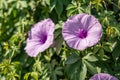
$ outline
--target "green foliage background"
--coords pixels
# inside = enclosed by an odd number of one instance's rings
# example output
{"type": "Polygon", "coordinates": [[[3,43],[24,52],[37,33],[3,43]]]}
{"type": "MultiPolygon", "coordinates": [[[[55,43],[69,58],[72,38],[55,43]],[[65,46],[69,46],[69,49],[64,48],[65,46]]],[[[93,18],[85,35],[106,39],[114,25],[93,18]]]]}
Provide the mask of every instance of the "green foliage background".
{"type": "Polygon", "coordinates": [[[0,80],[89,80],[90,77],[97,73],[108,73],[120,79],[120,0],[0,0],[0,80]],[[85,13],[94,15],[100,22],[102,25],[103,31],[103,35],[101,41],[96,45],[83,51],[80,51],[74,50],[68,47],[62,37],[61,32],[62,26],[67,19],[71,16],[80,13],[85,13]],[[24,50],[24,48],[26,44],[27,33],[33,25],[41,20],[43,20],[47,18],[51,18],[56,25],[55,28],[55,40],[54,38],[55,43],[53,47],[48,49],[35,58],[29,57],[24,50]]]}

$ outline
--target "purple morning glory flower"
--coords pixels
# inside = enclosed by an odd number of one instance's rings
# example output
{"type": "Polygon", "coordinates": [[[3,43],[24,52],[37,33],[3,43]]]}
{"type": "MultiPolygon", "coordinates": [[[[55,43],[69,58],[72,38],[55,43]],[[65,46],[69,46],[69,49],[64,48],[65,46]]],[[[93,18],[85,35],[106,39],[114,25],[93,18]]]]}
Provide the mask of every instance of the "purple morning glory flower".
{"type": "Polygon", "coordinates": [[[89,79],[91,80],[119,80],[115,77],[110,75],[111,74],[102,73],[98,73],[100,74],[95,74],[94,76],[89,79]]]}
{"type": "Polygon", "coordinates": [[[62,30],[62,34],[64,38],[64,39],[68,45],[69,47],[79,50],[83,50],[87,48],[88,47],[90,47],[96,44],[97,44],[100,39],[102,35],[102,27],[98,20],[93,16],[92,15],[84,14],[77,14],[79,15],[75,15],[71,17],[65,22],[62,30]]]}
{"type": "Polygon", "coordinates": [[[28,34],[27,44],[25,48],[26,51],[28,55],[32,57],[36,57],[39,53],[44,51],[52,45],[54,37],[54,33],[53,35],[54,31],[54,24],[51,19],[46,19],[42,21],[35,24],[31,29],[28,34]]]}

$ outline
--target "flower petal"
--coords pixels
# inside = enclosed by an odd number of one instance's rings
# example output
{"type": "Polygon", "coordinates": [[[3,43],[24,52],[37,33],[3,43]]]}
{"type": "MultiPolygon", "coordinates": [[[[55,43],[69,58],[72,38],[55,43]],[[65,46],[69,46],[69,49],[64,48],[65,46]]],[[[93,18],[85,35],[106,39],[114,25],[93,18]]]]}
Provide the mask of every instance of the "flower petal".
{"type": "Polygon", "coordinates": [[[81,39],[79,43],[78,42],[78,46],[77,49],[80,50],[84,50],[88,47],[88,43],[87,39],[81,39]]]}
{"type": "Polygon", "coordinates": [[[71,17],[65,22],[62,32],[64,36],[64,33],[68,33],[71,34],[76,35],[76,31],[78,31],[78,29],[82,27],[82,25],[79,21],[78,17],[75,16],[71,17]]]}
{"type": "Polygon", "coordinates": [[[97,44],[97,43],[100,39],[102,36],[102,27],[100,23],[96,23],[94,26],[89,29],[87,39],[89,41],[89,45],[88,46],[90,47],[96,44],[97,44]]]}
{"type": "Polygon", "coordinates": [[[72,39],[68,39],[67,42],[68,45],[72,48],[79,50],[83,50],[87,48],[88,47],[88,43],[87,39],[83,39],[73,38],[72,39]]]}
{"type": "Polygon", "coordinates": [[[37,48],[42,45],[41,44],[39,41],[40,40],[27,40],[27,44],[25,48],[26,51],[29,56],[33,57],[37,56],[39,52],[35,53],[36,49],[37,48]]]}
{"type": "Polygon", "coordinates": [[[81,22],[83,25],[84,29],[86,29],[86,30],[93,26],[97,21],[97,20],[94,16],[86,14],[82,14],[83,16],[80,21],[81,21],[81,22]]]}

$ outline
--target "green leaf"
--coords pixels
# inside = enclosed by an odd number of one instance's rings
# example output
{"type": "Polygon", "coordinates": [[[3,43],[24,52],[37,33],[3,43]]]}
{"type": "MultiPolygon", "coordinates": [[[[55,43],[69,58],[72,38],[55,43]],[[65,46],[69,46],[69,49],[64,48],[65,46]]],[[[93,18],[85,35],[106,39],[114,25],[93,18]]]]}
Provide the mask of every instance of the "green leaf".
{"type": "Polygon", "coordinates": [[[56,75],[63,75],[62,71],[56,69],[55,72],[56,75]]]}
{"type": "Polygon", "coordinates": [[[98,61],[97,57],[93,54],[91,53],[89,53],[83,58],[91,62],[93,62],[98,61]]]}
{"type": "Polygon", "coordinates": [[[120,56],[120,42],[117,42],[115,45],[115,46],[113,50],[112,55],[114,59],[114,60],[118,60],[118,59],[120,56]]]}
{"type": "Polygon", "coordinates": [[[78,61],[80,58],[76,53],[72,53],[74,54],[70,55],[66,61],[66,64],[72,64],[78,61]]]}
{"type": "Polygon", "coordinates": [[[102,6],[103,8],[102,4],[102,0],[93,0],[92,3],[96,9],[98,11],[102,6]]]}
{"type": "Polygon", "coordinates": [[[120,0],[118,0],[118,6],[120,9],[120,0]]]}
{"type": "Polygon", "coordinates": [[[86,64],[88,71],[92,74],[96,74],[97,72],[97,70],[95,64],[92,63],[88,61],[84,60],[85,65],[86,64]]]}
{"type": "Polygon", "coordinates": [[[104,43],[103,46],[104,50],[108,52],[112,52],[112,44],[107,42],[108,43],[104,43]]]}
{"type": "Polygon", "coordinates": [[[94,47],[93,52],[93,53],[97,53],[99,51],[100,47],[99,45],[98,45],[94,47]]]}
{"type": "Polygon", "coordinates": [[[59,36],[55,41],[55,46],[57,54],[59,54],[63,43],[63,39],[62,36],[59,36]]]}
{"type": "Polygon", "coordinates": [[[56,68],[55,69],[55,74],[58,75],[63,75],[62,70],[61,72],[62,68],[63,67],[58,67],[56,68]]]}
{"type": "Polygon", "coordinates": [[[72,4],[69,4],[66,9],[66,10],[70,10],[71,9],[72,10],[78,7],[72,4]]]}
{"type": "Polygon", "coordinates": [[[54,32],[55,34],[54,35],[56,40],[61,34],[62,30],[60,27],[59,29],[58,29],[54,32]]]}
{"type": "Polygon", "coordinates": [[[80,76],[80,72],[81,66],[80,67],[81,63],[82,62],[78,62],[71,64],[67,64],[66,68],[66,72],[68,77],[68,80],[79,80],[80,76]]]}
{"type": "Polygon", "coordinates": [[[30,73],[26,73],[24,76],[24,80],[28,80],[28,78],[30,75],[30,73]]]}
{"type": "Polygon", "coordinates": [[[57,80],[57,75],[54,73],[53,73],[50,80],[57,80]]]}
{"type": "Polygon", "coordinates": [[[69,4],[71,0],[61,0],[64,5],[68,5],[69,4]]]}
{"type": "Polygon", "coordinates": [[[73,15],[77,12],[77,9],[76,8],[72,10],[68,10],[67,13],[68,18],[69,17],[73,15]]]}
{"type": "Polygon", "coordinates": [[[82,64],[80,72],[80,76],[79,80],[85,80],[87,72],[87,68],[85,64],[82,62],[82,64]]]}
{"type": "Polygon", "coordinates": [[[22,8],[26,8],[28,5],[26,1],[21,1],[19,2],[22,8]]]}
{"type": "Polygon", "coordinates": [[[50,0],[45,0],[46,4],[50,5],[50,0]]]}
{"type": "Polygon", "coordinates": [[[50,12],[54,9],[56,4],[57,0],[50,0],[50,12]]]}
{"type": "Polygon", "coordinates": [[[110,46],[105,46],[103,47],[105,51],[110,52],[112,52],[112,47],[110,46]]]}
{"type": "Polygon", "coordinates": [[[73,12],[74,14],[77,10],[77,6],[72,4],[69,4],[66,9],[67,10],[67,14],[68,18],[69,16],[73,15],[73,12]]]}
{"type": "Polygon", "coordinates": [[[99,55],[102,59],[104,56],[104,49],[102,48],[101,47],[99,51],[99,55]]]}
{"type": "Polygon", "coordinates": [[[87,67],[86,66],[82,61],[81,59],[80,61],[78,61],[72,64],[67,64],[66,69],[66,70],[68,77],[69,80],[85,80],[87,72],[87,67]]]}
{"type": "Polygon", "coordinates": [[[63,10],[63,3],[59,0],[57,0],[57,2],[55,8],[56,12],[58,15],[59,18],[63,10]]]}
{"type": "Polygon", "coordinates": [[[38,80],[38,73],[36,72],[31,72],[31,76],[36,80],[38,80]]]}

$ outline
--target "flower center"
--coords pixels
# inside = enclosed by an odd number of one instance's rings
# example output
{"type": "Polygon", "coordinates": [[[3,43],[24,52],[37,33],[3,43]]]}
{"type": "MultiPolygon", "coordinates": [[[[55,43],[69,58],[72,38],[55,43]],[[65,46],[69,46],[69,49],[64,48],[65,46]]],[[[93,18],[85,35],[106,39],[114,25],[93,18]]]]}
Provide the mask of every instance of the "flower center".
{"type": "Polygon", "coordinates": [[[83,29],[79,29],[77,33],[78,33],[78,37],[83,39],[84,38],[88,37],[87,36],[87,31],[83,29]]]}
{"type": "Polygon", "coordinates": [[[42,35],[40,41],[43,45],[45,43],[47,39],[47,35],[42,35]]]}

